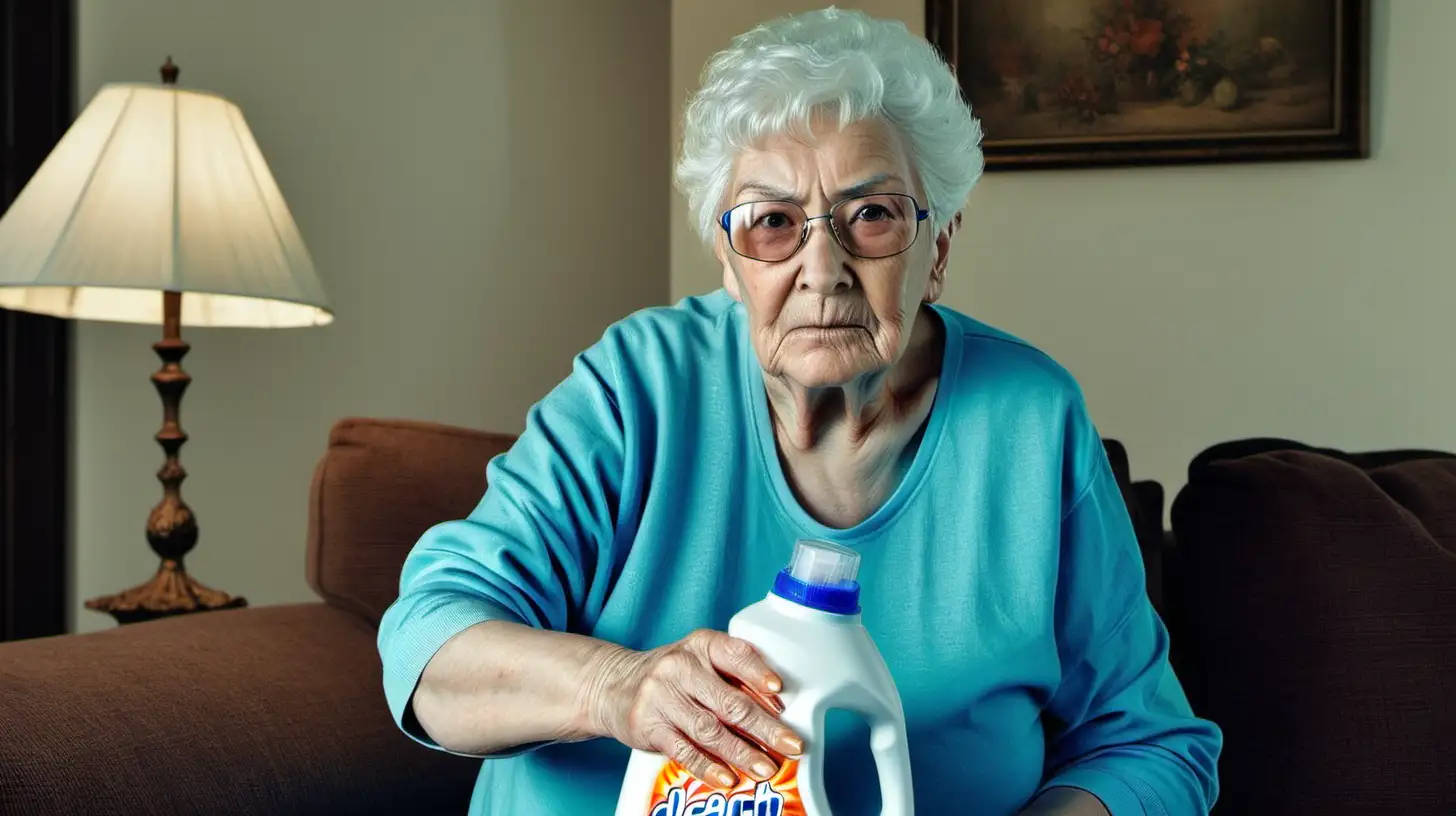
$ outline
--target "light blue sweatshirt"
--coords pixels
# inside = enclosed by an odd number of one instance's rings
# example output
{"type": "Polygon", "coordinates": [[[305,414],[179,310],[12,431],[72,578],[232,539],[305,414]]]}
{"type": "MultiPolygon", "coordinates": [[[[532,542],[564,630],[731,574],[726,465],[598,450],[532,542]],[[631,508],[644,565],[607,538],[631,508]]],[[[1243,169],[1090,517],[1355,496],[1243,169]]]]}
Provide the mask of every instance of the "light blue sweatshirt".
{"type": "MultiPolygon", "coordinates": [[[[764,597],[799,537],[819,537],[860,551],[863,620],[894,674],[907,717],[917,807],[920,814],[1014,814],[1048,785],[1072,786],[1094,793],[1115,816],[1188,816],[1207,813],[1215,798],[1220,731],[1193,715],[1167,660],[1168,638],[1145,593],[1144,570],[1129,518],[1078,387],[1067,371],[1028,344],[947,308],[933,307],[946,328],[942,379],[917,452],[899,488],[873,516],[848,530],[826,527],[804,511],[787,483],[775,448],[761,369],[749,343],[744,309],[721,292],[630,315],[576,359],[572,374],[532,409],[519,442],[488,465],[489,488],[470,517],[437,525],[422,537],[404,565],[400,597],[383,618],[378,636],[387,700],[397,723],[418,741],[433,746],[408,711],[425,664],[447,639],[474,624],[494,618],[590,635],[639,650],[668,644],[701,627],[723,629],[734,612],[764,597]]],[[[545,745],[483,762],[470,811],[477,816],[610,814],[620,788],[628,751],[613,741],[545,745]]],[[[851,722],[832,736],[827,771],[836,816],[878,813],[877,792],[851,722]]]]}

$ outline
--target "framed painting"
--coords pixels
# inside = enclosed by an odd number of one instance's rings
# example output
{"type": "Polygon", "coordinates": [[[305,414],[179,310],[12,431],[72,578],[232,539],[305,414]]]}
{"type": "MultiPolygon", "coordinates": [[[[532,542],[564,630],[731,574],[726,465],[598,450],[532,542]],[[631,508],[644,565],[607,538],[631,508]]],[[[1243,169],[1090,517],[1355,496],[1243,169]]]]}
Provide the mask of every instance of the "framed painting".
{"type": "Polygon", "coordinates": [[[954,67],[963,92],[982,124],[987,168],[1048,167],[1367,157],[1369,153],[1369,0],[926,0],[926,35],[954,67]]]}

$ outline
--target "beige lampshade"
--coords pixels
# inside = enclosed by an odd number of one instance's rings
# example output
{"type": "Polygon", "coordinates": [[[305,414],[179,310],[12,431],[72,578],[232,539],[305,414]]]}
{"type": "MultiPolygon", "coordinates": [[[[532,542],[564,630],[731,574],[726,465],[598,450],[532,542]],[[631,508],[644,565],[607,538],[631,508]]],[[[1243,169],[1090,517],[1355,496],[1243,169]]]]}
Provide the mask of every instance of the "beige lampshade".
{"type": "Polygon", "coordinates": [[[218,96],[165,84],[111,84],[100,89],[0,220],[0,307],[72,318],[138,323],[162,322],[162,291],[181,291],[183,326],[286,327],[325,325],[333,319],[321,284],[294,220],[238,107],[218,96]]]}

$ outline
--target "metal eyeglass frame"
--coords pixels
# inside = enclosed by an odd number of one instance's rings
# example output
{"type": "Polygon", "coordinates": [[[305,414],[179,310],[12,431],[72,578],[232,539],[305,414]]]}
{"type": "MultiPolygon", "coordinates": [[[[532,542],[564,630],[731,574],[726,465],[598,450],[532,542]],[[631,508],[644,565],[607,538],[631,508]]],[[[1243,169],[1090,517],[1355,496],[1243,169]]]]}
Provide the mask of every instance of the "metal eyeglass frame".
{"type": "Polygon", "coordinates": [[[850,255],[861,260],[879,260],[896,256],[909,250],[918,240],[920,224],[929,217],[930,211],[921,207],[915,196],[903,193],[871,193],[844,198],[830,206],[829,212],[818,216],[809,216],[806,210],[796,202],[785,199],[771,199],[760,201],[741,202],[720,214],[719,224],[724,231],[730,250],[740,256],[763,263],[781,263],[795,256],[807,242],[810,224],[815,220],[829,219],[830,232],[835,241],[850,255]],[[907,198],[913,203],[916,215],[915,234],[905,248],[890,254],[878,256],[863,256],[851,250],[834,225],[832,218],[835,211],[844,203],[858,199],[868,198],[877,195],[892,195],[907,198]],[[767,260],[744,254],[733,245],[730,215],[736,208],[752,204],[768,204],[772,203],[793,204],[806,214],[799,239],[794,249],[782,258],[775,260],[767,260]]]}

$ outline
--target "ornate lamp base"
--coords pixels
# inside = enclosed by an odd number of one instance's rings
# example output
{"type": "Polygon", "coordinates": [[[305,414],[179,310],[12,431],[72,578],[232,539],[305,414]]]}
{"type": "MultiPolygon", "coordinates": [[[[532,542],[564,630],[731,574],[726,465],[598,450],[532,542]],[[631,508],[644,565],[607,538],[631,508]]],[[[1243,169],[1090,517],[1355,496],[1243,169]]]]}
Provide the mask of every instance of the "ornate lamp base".
{"type": "Polygon", "coordinates": [[[155,576],[145,583],[117,594],[88,600],[85,604],[87,609],[110,614],[120,624],[141,622],[188,613],[245,607],[247,603],[245,599],[205,586],[190,576],[179,562],[164,558],[155,576]]]}
{"type": "Polygon", "coordinates": [[[180,496],[180,487],[187,474],[179,462],[178,453],[188,437],[179,424],[180,402],[192,378],[181,368],[181,361],[191,347],[180,337],[181,292],[163,292],[163,339],[152,346],[164,364],[151,378],[163,404],[163,426],[155,437],[165,454],[165,461],[157,476],[163,487],[163,498],[152,510],[147,520],[146,536],[151,549],[162,560],[157,573],[150,581],[117,594],[89,600],[85,605],[90,610],[109,613],[122,625],[181,614],[247,606],[245,600],[205,586],[188,575],[183,565],[183,557],[195,547],[198,537],[197,519],[180,496]]]}

